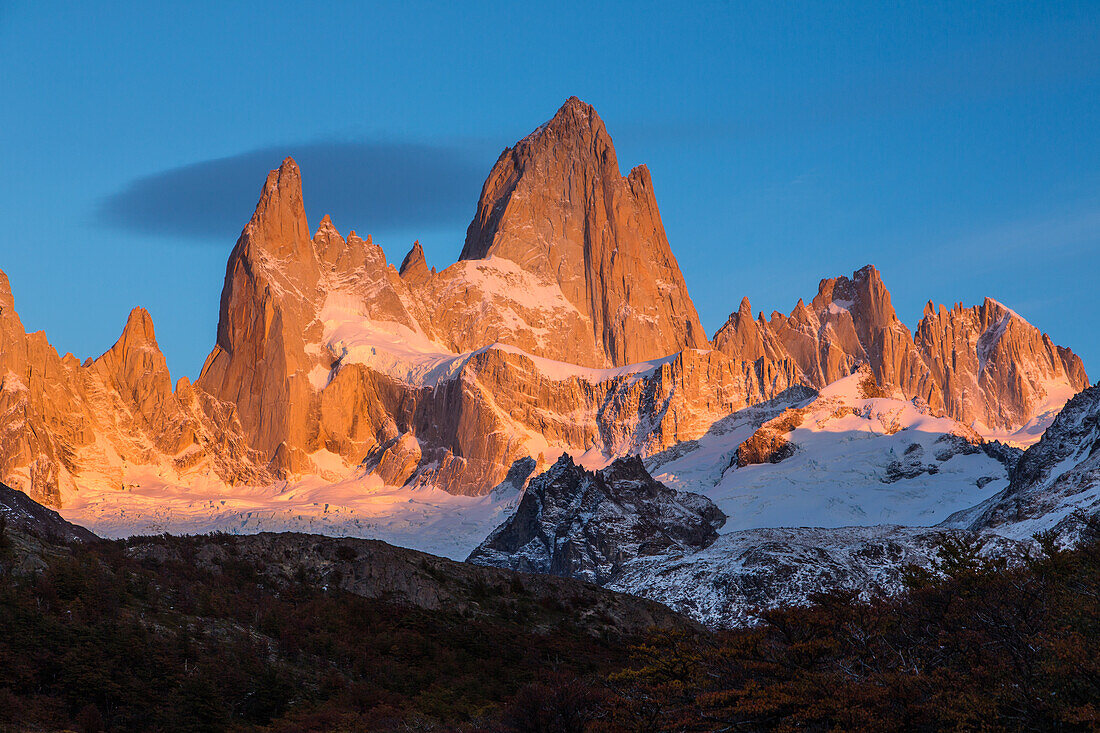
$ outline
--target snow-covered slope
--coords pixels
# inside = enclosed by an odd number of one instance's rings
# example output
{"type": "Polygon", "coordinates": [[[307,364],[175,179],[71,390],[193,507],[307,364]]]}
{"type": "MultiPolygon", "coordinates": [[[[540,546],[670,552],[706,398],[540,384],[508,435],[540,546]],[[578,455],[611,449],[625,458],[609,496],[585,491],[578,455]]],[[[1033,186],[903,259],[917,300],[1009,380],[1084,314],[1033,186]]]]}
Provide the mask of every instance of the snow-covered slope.
{"type": "MultiPolygon", "coordinates": [[[[627,563],[618,577],[608,587],[659,601],[712,627],[731,627],[755,624],[761,611],[787,605],[806,605],[815,594],[828,591],[852,591],[863,597],[892,594],[901,590],[904,570],[909,565],[928,567],[937,556],[937,549],[944,536],[958,531],[886,525],[868,527],[755,529],[724,534],[707,549],[694,553],[678,552],[659,557],[638,558],[627,563]]],[[[989,556],[1015,551],[1019,544],[1006,538],[994,538],[983,546],[982,554],[989,556]]]]}
{"type": "Polygon", "coordinates": [[[66,498],[60,514],[71,522],[94,529],[101,537],[114,538],[158,533],[193,534],[217,531],[242,534],[270,531],[296,531],[328,535],[380,539],[395,545],[462,560],[505,517],[516,508],[522,487],[506,481],[489,493],[478,497],[454,495],[433,487],[385,486],[377,476],[350,470],[347,477],[333,482],[318,476],[261,486],[230,486],[192,481],[185,484],[174,482],[145,468],[133,468],[126,471],[123,488],[88,486],[66,498]]]}
{"type": "Polygon", "coordinates": [[[673,488],[700,493],[714,501],[729,518],[723,532],[768,527],[812,526],[817,527],[888,524],[932,526],[954,513],[991,497],[1006,487],[1013,452],[984,445],[980,435],[949,418],[933,416],[927,408],[906,400],[867,396],[868,372],[862,371],[831,384],[814,397],[812,392],[794,390],[768,402],[742,410],[714,426],[704,437],[653,456],[646,462],[654,477],[673,488]],[[751,438],[757,443],[764,434],[787,445],[775,461],[749,462],[737,452],[751,438]]]}
{"type": "Polygon", "coordinates": [[[631,560],[610,586],[661,601],[714,627],[753,623],[761,609],[805,602],[822,590],[850,590],[863,594],[897,592],[906,564],[929,566],[944,535],[978,538],[984,555],[1015,555],[1029,545],[1034,532],[1054,530],[1064,545],[1074,543],[1088,520],[1100,514],[1100,386],[1087,389],[1069,401],[1039,441],[1023,453],[992,442],[972,446],[973,435],[956,423],[928,416],[927,411],[910,403],[862,395],[859,376],[835,383],[816,399],[775,401],[740,412],[687,451],[670,451],[652,461],[663,480],[697,488],[712,498],[731,517],[718,540],[704,550],[631,560]],[[738,466],[738,438],[747,441],[755,425],[775,424],[794,411],[802,421],[786,435],[794,451],[776,451],[779,463],[738,466]],[[861,527],[838,527],[829,523],[875,511],[861,527]],[[892,515],[899,524],[926,525],[951,513],[935,528],[878,523],[892,515]],[[789,528],[768,529],[786,519],[789,528]]]}

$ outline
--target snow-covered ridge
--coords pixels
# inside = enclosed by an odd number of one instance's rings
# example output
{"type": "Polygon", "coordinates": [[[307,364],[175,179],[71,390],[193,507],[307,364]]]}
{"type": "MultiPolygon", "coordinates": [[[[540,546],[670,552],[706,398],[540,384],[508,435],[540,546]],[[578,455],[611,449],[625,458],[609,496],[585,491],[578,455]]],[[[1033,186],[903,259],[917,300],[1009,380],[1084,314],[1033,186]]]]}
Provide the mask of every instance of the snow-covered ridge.
{"type": "Polygon", "coordinates": [[[1007,467],[976,446],[982,440],[966,427],[949,418],[934,416],[924,407],[899,399],[862,397],[859,384],[866,375],[858,373],[827,386],[816,399],[749,407],[725,420],[688,450],[667,460],[669,454],[655,456],[648,461],[655,478],[676,489],[699,493],[714,501],[729,518],[722,532],[771,527],[809,526],[834,527],[888,523],[930,527],[952,514],[989,498],[1008,485],[1007,467]],[[788,408],[799,408],[806,413],[786,438],[794,447],[793,454],[777,463],[737,466],[737,448],[767,420],[788,408]]]}
{"type": "MultiPolygon", "coordinates": [[[[339,367],[346,364],[361,364],[411,386],[432,387],[456,377],[465,363],[474,355],[493,349],[522,356],[531,362],[543,377],[555,381],[578,379],[594,384],[621,377],[641,377],[674,360],[675,354],[659,359],[618,367],[599,369],[579,366],[534,355],[517,347],[501,343],[493,343],[472,351],[454,352],[425,334],[399,323],[374,319],[362,313],[361,301],[357,295],[341,291],[329,292],[318,316],[323,325],[323,342],[306,347],[313,354],[328,353],[335,362],[332,372],[319,365],[308,375],[315,389],[323,389],[339,367]]],[[[496,263],[508,261],[496,258],[496,263]]],[[[479,271],[485,268],[470,266],[479,271]]]]}
{"type": "MultiPolygon", "coordinates": [[[[609,588],[657,600],[714,628],[733,627],[757,624],[764,610],[791,605],[807,605],[815,594],[828,590],[854,592],[862,598],[899,593],[903,588],[903,574],[907,565],[929,566],[937,555],[937,548],[948,530],[878,524],[870,527],[815,528],[807,527],[746,530],[724,534],[708,548],[696,553],[675,552],[665,556],[636,558],[628,562],[609,588]]],[[[1015,552],[1020,544],[1004,538],[993,538],[982,548],[985,556],[1015,552]]]]}

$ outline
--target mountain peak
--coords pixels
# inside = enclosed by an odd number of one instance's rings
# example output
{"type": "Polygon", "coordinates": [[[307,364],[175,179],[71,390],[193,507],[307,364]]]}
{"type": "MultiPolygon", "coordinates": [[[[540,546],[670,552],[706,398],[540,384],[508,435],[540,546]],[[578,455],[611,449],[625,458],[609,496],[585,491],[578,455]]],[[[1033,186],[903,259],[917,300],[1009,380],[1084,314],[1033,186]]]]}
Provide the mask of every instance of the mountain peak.
{"type": "Polygon", "coordinates": [[[155,330],[152,319],[148,311],[142,307],[136,307],[131,310],[122,334],[121,338],[136,344],[156,344],[155,330]]]}
{"type": "Polygon", "coordinates": [[[620,365],[661,357],[688,348],[703,348],[708,342],[666,237],[647,168],[639,165],[627,178],[621,175],[612,141],[594,108],[573,96],[564,103],[552,119],[502,154],[484,184],[475,219],[470,224],[460,259],[469,260],[495,256],[510,260],[542,280],[557,284],[565,298],[591,322],[591,334],[577,336],[607,355],[604,362],[584,366],[620,365]]]}
{"type": "Polygon", "coordinates": [[[301,174],[297,164],[291,157],[287,157],[278,168],[269,172],[253,215],[240,236],[247,240],[249,247],[257,247],[277,257],[291,257],[297,260],[305,260],[313,255],[303,202],[301,174]]]}
{"type": "Polygon", "coordinates": [[[325,214],[319,223],[316,231],[314,235],[315,238],[324,233],[338,233],[331,219],[329,214],[325,214]]]}
{"type": "Polygon", "coordinates": [[[881,274],[874,265],[868,264],[853,273],[853,280],[861,282],[868,279],[881,282],[881,274]]]}
{"type": "Polygon", "coordinates": [[[557,136],[569,133],[575,133],[587,130],[606,136],[606,130],[603,122],[594,108],[575,96],[570,96],[561,106],[550,120],[538,128],[533,135],[525,139],[548,132],[557,136]]]}
{"type": "Polygon", "coordinates": [[[282,162],[279,167],[270,171],[266,179],[262,195],[281,199],[285,198],[288,203],[294,203],[295,199],[300,202],[302,194],[301,173],[295,160],[288,156],[282,162]]]}
{"type": "Polygon", "coordinates": [[[579,99],[576,95],[570,95],[561,106],[558,111],[559,114],[566,110],[580,110],[588,112],[594,111],[590,104],[588,104],[579,99]]]}
{"type": "MultiPolygon", "coordinates": [[[[878,330],[899,322],[892,304],[890,294],[886,287],[878,270],[872,265],[868,264],[853,273],[851,278],[843,276],[824,279],[820,282],[818,294],[813,300],[813,308],[819,313],[837,307],[852,311],[856,322],[872,330],[878,330]]],[[[863,338],[869,337],[869,333],[860,333],[863,338]]]]}
{"type": "Polygon", "coordinates": [[[428,276],[429,272],[427,267],[423,249],[418,240],[414,244],[401,263],[399,270],[399,274],[402,278],[419,282],[428,276]]]}
{"type": "Polygon", "coordinates": [[[164,360],[160,353],[156,339],[153,321],[148,311],[142,307],[135,307],[130,312],[122,332],[114,345],[100,359],[113,354],[114,358],[122,362],[128,361],[137,353],[154,353],[156,360],[163,364],[164,360]]]}
{"type": "Polygon", "coordinates": [[[983,300],[982,309],[992,314],[996,319],[1006,315],[1017,318],[1026,323],[1027,321],[1015,311],[1004,304],[990,297],[986,296],[983,300]]]}

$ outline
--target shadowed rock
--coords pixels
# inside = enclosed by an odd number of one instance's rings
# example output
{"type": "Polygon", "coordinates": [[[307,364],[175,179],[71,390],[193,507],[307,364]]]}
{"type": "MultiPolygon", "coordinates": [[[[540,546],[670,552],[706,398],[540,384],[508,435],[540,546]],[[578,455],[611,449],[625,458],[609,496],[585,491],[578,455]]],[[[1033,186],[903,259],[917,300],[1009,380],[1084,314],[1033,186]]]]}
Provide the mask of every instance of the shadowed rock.
{"type": "Polygon", "coordinates": [[[606,468],[592,473],[578,467],[566,453],[547,472],[531,480],[515,514],[494,531],[469,557],[470,562],[519,570],[580,578],[601,584],[613,581],[626,561],[636,557],[657,555],[677,550],[692,551],[706,547],[717,538],[717,530],[727,518],[708,498],[694,494],[675,491],[652,479],[638,456],[619,459],[606,468]]]}

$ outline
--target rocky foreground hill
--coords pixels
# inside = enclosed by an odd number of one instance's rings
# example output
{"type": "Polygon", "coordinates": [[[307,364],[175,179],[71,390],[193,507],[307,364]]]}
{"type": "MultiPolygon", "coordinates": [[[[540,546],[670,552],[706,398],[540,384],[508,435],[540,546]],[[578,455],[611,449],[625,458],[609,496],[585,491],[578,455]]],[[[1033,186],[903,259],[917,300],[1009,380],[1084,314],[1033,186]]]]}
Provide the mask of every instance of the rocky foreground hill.
{"type": "MultiPolygon", "coordinates": [[[[994,729],[1087,730],[1095,727],[1098,665],[1095,655],[1100,524],[1083,522],[1079,550],[1065,551],[1046,536],[1018,563],[984,553],[981,544],[958,534],[941,539],[930,569],[911,568],[897,597],[861,599],[854,590],[826,586],[810,606],[765,611],[755,628],[710,632],[652,603],[570,579],[474,567],[375,542],[286,533],[245,536],[153,537],[108,541],[52,537],[62,519],[11,489],[0,493],[0,529],[0,727],[15,730],[412,730],[501,731],[774,730],[777,721],[814,729],[994,729]]],[[[786,585],[796,587],[834,546],[808,534],[772,529],[740,558],[745,567],[779,548],[806,561],[781,571],[786,585]]],[[[890,552],[859,552],[824,573],[895,561],[890,552]]],[[[636,461],[606,478],[620,496],[629,481],[648,485],[636,461]]],[[[864,540],[906,542],[906,528],[861,528],[864,540]]],[[[706,577],[705,568],[681,579],[681,590],[706,577]]]]}
{"type": "Polygon", "coordinates": [[[697,624],[657,603],[567,578],[519,573],[460,563],[375,541],[286,533],[241,536],[145,537],[106,542],[67,522],[15,489],[0,488],[0,729],[22,730],[526,730],[523,694],[565,676],[589,684],[625,664],[631,647],[656,631],[692,638],[706,633],[697,624]]]}

